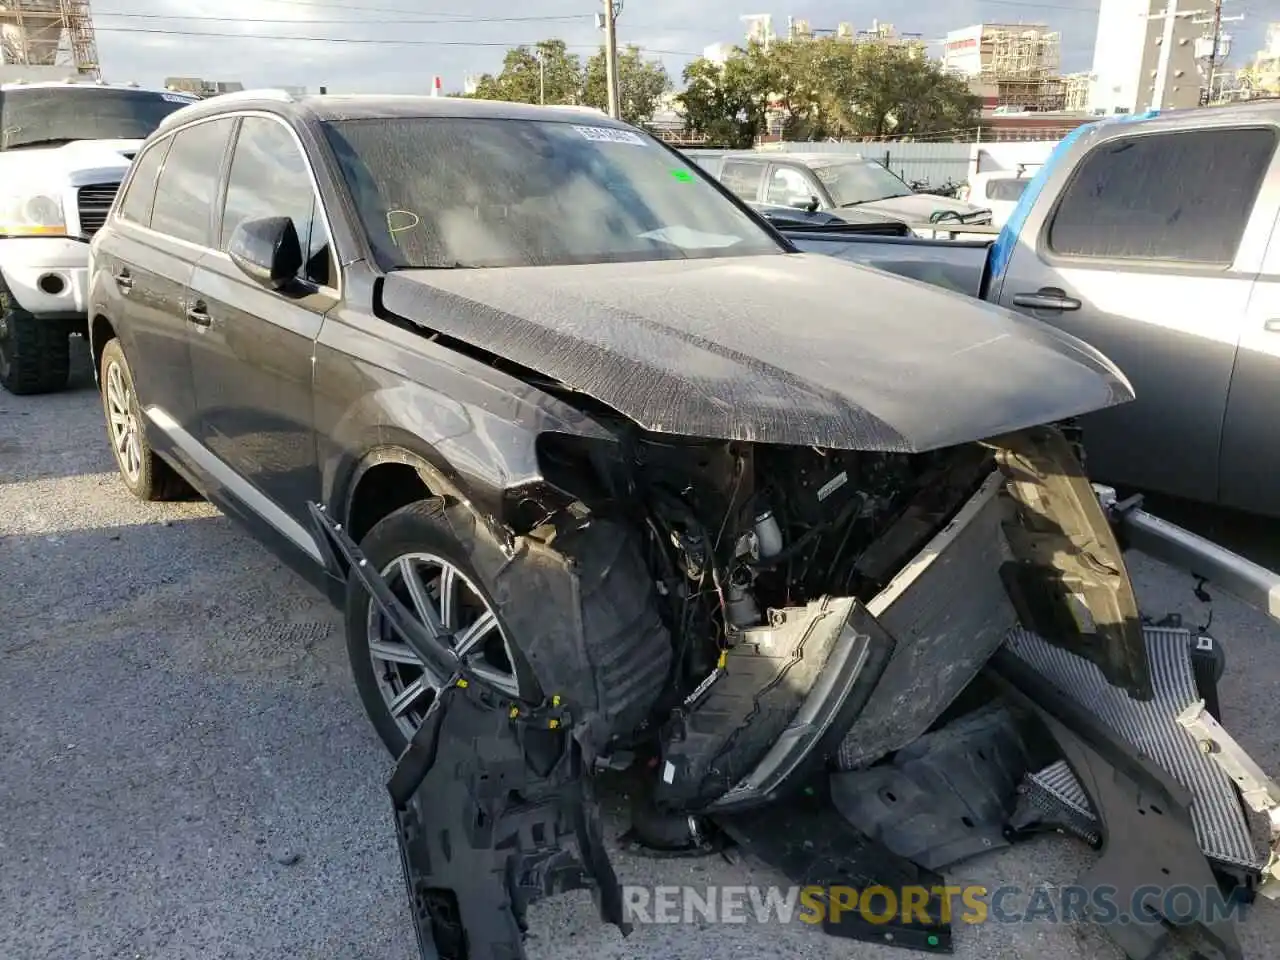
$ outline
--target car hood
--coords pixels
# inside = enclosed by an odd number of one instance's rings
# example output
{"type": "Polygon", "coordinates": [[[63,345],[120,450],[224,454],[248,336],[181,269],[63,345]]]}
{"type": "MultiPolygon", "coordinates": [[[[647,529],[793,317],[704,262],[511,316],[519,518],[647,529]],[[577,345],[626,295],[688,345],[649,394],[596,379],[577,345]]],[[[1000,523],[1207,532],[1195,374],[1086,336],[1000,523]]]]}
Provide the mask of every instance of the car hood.
{"type": "Polygon", "coordinates": [[[140,148],[143,140],[117,140],[79,141],[58,145],[19,147],[0,152],[6,175],[23,177],[29,180],[55,180],[74,179],[84,173],[121,180],[129,168],[133,157],[140,148]]]}
{"type": "Polygon", "coordinates": [[[983,208],[954,198],[925,194],[915,194],[907,196],[896,197],[859,204],[854,209],[870,212],[874,212],[913,222],[928,222],[933,215],[939,213],[954,213],[965,215],[976,213],[983,208]]]}
{"type": "Polygon", "coordinates": [[[1120,371],[1092,347],[1036,320],[930,285],[818,254],[781,254],[749,257],[520,268],[397,271],[385,278],[382,306],[410,321],[523,366],[594,397],[652,431],[708,438],[906,452],[934,449],[1070,417],[1133,399],[1132,389],[1120,371]]]}

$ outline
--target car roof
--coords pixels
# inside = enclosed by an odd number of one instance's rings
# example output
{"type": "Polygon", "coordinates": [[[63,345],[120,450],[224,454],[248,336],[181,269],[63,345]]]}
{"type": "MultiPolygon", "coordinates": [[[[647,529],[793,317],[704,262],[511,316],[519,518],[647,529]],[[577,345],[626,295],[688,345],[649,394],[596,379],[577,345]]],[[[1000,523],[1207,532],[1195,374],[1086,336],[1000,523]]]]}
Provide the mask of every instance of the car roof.
{"type": "Polygon", "coordinates": [[[720,159],[729,160],[752,160],[762,162],[791,162],[814,168],[847,163],[877,163],[874,159],[868,158],[856,153],[784,151],[741,151],[724,153],[720,159]]]}
{"type": "Polygon", "coordinates": [[[543,106],[468,98],[440,97],[425,95],[324,94],[295,96],[281,90],[246,90],[216,96],[200,101],[171,114],[161,123],[160,131],[195,119],[252,109],[261,109],[302,120],[323,122],[345,120],[441,117],[479,119],[539,120],[579,118],[595,125],[627,129],[628,125],[595,108],[569,105],[543,106]]]}
{"type": "Polygon", "coordinates": [[[62,89],[123,90],[147,93],[176,95],[188,99],[190,95],[179,93],[162,88],[144,86],[134,83],[109,83],[100,81],[68,79],[66,80],[16,81],[0,84],[0,91],[62,89]]]}

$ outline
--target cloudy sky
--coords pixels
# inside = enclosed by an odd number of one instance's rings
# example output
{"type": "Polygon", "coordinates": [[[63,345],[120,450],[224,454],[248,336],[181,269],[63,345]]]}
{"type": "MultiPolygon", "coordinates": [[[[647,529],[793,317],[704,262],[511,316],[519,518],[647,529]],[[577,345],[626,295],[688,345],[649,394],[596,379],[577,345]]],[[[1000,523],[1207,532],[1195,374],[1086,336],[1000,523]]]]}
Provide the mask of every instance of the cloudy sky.
{"type": "MultiPolygon", "coordinates": [[[[593,17],[601,5],[589,0],[356,0],[94,0],[100,55],[107,79],[159,83],[168,75],[242,81],[247,86],[299,85],[354,92],[429,90],[432,75],[441,74],[446,90],[461,88],[466,75],[497,69],[506,47],[560,36],[586,56],[599,44],[593,17]]],[[[749,0],[626,0],[618,24],[620,42],[640,45],[664,61],[674,78],[689,59],[711,43],[741,40],[743,13],[773,13],[775,29],[783,31],[788,13],[823,29],[847,20],[862,30],[877,18],[935,41],[951,29],[979,22],[1045,22],[1062,31],[1064,71],[1090,67],[1099,0],[811,0],[797,0],[791,7],[749,0]]],[[[1236,64],[1260,47],[1267,17],[1280,19],[1280,0],[1227,0],[1225,10],[1248,18],[1229,27],[1236,33],[1236,64]]],[[[1180,8],[1194,8],[1194,0],[1181,0],[1180,8]]]]}

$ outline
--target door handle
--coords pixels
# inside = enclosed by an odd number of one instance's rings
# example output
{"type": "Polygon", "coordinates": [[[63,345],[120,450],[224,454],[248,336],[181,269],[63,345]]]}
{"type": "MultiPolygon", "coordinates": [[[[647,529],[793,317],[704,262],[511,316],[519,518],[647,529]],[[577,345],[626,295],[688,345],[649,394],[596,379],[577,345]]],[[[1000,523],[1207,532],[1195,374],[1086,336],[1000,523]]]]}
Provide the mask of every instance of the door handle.
{"type": "Polygon", "coordinates": [[[207,310],[207,305],[202,301],[195,301],[186,308],[186,316],[189,321],[199,326],[207,327],[211,325],[211,317],[207,310]]]}
{"type": "Polygon", "coordinates": [[[117,273],[112,275],[114,281],[121,292],[126,293],[133,289],[134,281],[128,269],[126,268],[117,273]]]}
{"type": "Polygon", "coordinates": [[[1081,306],[1081,301],[1066,294],[1062,289],[1053,287],[1044,287],[1034,293],[1017,293],[1012,298],[1012,303],[1016,306],[1032,309],[1045,310],[1057,310],[1061,311],[1078,310],[1081,306]]]}

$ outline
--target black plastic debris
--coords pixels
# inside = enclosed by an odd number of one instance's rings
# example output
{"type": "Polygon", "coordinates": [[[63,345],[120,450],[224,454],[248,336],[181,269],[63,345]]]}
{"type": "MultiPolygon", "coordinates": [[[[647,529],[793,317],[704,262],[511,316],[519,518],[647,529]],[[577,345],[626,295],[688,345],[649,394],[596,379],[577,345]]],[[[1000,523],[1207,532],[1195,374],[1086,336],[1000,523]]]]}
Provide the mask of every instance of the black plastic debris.
{"type": "Polygon", "coordinates": [[[715,818],[723,830],[738,843],[744,852],[780,872],[799,887],[850,888],[861,892],[880,887],[893,892],[896,899],[907,889],[928,891],[928,897],[922,909],[929,922],[919,922],[919,911],[904,911],[901,902],[876,904],[877,916],[867,916],[862,910],[863,900],[841,911],[835,923],[830,920],[829,904],[823,918],[823,932],[839,937],[941,954],[954,952],[949,909],[937,892],[944,884],[943,876],[918,866],[850,827],[836,810],[825,786],[815,786],[811,791],[767,807],[715,818]]]}
{"type": "Polygon", "coordinates": [[[1028,753],[1013,713],[999,703],[961,717],[897,752],[891,762],[862,770],[832,774],[830,786],[833,803],[844,819],[895,853],[927,869],[938,870],[967,858],[1008,846],[1004,827],[1016,804],[1019,783],[1029,770],[1028,753]]]}

